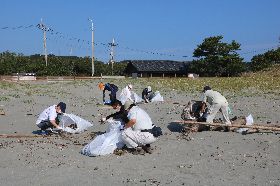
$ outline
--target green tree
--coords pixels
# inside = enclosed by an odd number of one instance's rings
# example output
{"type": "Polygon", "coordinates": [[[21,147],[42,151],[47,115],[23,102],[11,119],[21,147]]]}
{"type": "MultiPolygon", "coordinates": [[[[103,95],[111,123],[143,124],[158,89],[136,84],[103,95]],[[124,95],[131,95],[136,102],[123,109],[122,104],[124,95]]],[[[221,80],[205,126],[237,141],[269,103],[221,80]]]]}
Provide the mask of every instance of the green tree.
{"type": "Polygon", "coordinates": [[[17,67],[16,63],[17,55],[16,53],[12,53],[12,52],[7,51],[0,54],[0,74],[7,75],[9,75],[14,72],[17,72],[15,68],[17,67]]]}
{"type": "MultiPolygon", "coordinates": [[[[91,58],[89,57],[66,56],[62,56],[48,55],[48,66],[46,66],[44,56],[37,54],[29,56],[25,56],[22,54],[18,54],[7,51],[7,52],[0,53],[0,75],[10,75],[13,73],[31,72],[37,74],[37,76],[91,76],[92,70],[91,58]]],[[[95,60],[94,62],[95,72],[95,76],[106,75],[112,75],[111,65],[105,64],[101,61],[95,60]]],[[[115,63],[114,68],[113,75],[122,75],[126,65],[125,63],[115,63]]]]}
{"type": "Polygon", "coordinates": [[[251,61],[251,69],[254,71],[259,71],[269,67],[275,64],[279,64],[280,62],[280,47],[279,47],[275,50],[270,50],[266,52],[263,54],[259,54],[253,57],[251,61]]]}
{"type": "Polygon", "coordinates": [[[194,51],[193,56],[199,59],[193,61],[190,65],[190,71],[197,73],[201,76],[237,76],[245,70],[245,65],[243,62],[243,60],[236,51],[240,49],[240,44],[233,40],[230,44],[222,42],[223,36],[216,36],[210,37],[205,39],[194,51]]]}

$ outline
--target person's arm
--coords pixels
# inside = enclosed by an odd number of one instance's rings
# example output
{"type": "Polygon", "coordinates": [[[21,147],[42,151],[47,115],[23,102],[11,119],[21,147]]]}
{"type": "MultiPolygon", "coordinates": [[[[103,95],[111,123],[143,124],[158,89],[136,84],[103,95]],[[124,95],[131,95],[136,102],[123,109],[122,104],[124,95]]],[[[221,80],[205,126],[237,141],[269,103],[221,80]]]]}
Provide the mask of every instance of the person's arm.
{"type": "Polygon", "coordinates": [[[107,116],[106,115],[106,120],[112,117],[115,119],[119,119],[118,118],[114,118],[117,116],[121,114],[123,112],[119,111],[117,112],[116,112],[107,116]]]}
{"type": "Polygon", "coordinates": [[[132,127],[136,122],[136,119],[130,119],[125,125],[124,129],[125,127],[125,129],[128,128],[132,127]]]}
{"type": "Polygon", "coordinates": [[[206,105],[207,99],[207,97],[205,93],[202,95],[202,104],[200,112],[201,113],[205,112],[206,105]]]}
{"type": "Polygon", "coordinates": [[[202,102],[202,104],[201,108],[200,113],[204,113],[205,112],[206,104],[205,102],[202,102]]]}
{"type": "Polygon", "coordinates": [[[103,94],[103,102],[105,102],[105,89],[104,87],[103,94]]]}
{"type": "Polygon", "coordinates": [[[59,128],[59,126],[56,122],[56,118],[58,117],[58,113],[57,115],[56,111],[54,106],[50,111],[49,116],[49,121],[51,124],[52,125],[56,128],[59,128]]]}
{"type": "Polygon", "coordinates": [[[59,125],[57,125],[55,120],[50,120],[50,122],[55,128],[59,128],[59,125]]]}

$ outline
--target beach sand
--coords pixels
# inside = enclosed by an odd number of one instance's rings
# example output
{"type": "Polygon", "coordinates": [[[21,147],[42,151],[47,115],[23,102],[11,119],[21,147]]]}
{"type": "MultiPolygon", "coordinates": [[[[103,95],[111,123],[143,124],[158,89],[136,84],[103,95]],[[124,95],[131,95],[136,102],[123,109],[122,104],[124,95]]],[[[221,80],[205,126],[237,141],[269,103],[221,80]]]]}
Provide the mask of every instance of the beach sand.
{"type": "MultiPolygon", "coordinates": [[[[107,125],[101,125],[99,121],[102,117],[114,112],[112,108],[100,104],[102,99],[102,92],[97,88],[98,80],[70,82],[50,82],[40,81],[24,83],[14,83],[10,86],[2,86],[1,90],[0,109],[6,115],[0,115],[0,128],[1,134],[25,135],[34,135],[39,129],[35,123],[38,116],[44,109],[63,100],[67,105],[66,113],[72,113],[89,121],[94,125],[89,130],[81,134],[69,135],[65,137],[57,136],[29,138],[0,138],[0,185],[126,185],[280,185],[280,134],[273,132],[265,132],[243,135],[233,132],[208,131],[196,133],[191,133],[187,136],[183,136],[181,125],[172,121],[180,119],[182,110],[190,99],[200,100],[200,92],[192,93],[176,91],[159,90],[165,101],[138,105],[149,113],[154,123],[162,128],[164,134],[152,145],[154,149],[152,154],[134,155],[127,153],[120,156],[114,154],[97,157],[89,157],[80,154],[80,150],[96,136],[106,130],[107,125]]],[[[263,124],[270,123],[279,125],[280,119],[280,98],[272,95],[241,96],[233,96],[230,92],[226,94],[232,111],[231,117],[253,115],[255,123],[263,124]]],[[[134,85],[136,94],[140,95],[144,85],[134,85]]]]}

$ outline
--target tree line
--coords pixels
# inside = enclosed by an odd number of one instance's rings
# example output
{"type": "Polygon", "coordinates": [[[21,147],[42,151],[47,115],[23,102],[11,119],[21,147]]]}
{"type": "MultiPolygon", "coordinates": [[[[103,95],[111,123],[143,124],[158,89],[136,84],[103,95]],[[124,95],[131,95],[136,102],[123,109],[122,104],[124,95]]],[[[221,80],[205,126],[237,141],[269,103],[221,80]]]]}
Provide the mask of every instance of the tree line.
{"type": "MultiPolygon", "coordinates": [[[[0,53],[0,75],[10,75],[13,73],[20,73],[29,72],[36,73],[37,76],[91,76],[92,72],[92,64],[90,57],[63,56],[48,55],[48,61],[46,65],[44,56],[38,54],[29,56],[25,56],[22,54],[18,54],[11,52],[5,51],[7,52],[0,53]]],[[[127,63],[114,63],[113,71],[111,65],[109,65],[97,60],[94,61],[95,74],[96,76],[105,75],[124,75],[123,73],[127,63]]]]}
{"type": "MultiPolygon", "coordinates": [[[[248,72],[251,71],[256,72],[280,63],[280,47],[268,51],[262,54],[259,54],[253,57],[250,62],[244,62],[244,59],[236,52],[240,50],[240,44],[234,40],[229,43],[222,42],[223,36],[212,36],[204,39],[202,43],[197,46],[193,53],[194,60],[189,63],[187,71],[198,74],[204,77],[211,77],[215,76],[222,77],[227,77],[238,76],[244,72],[248,72]]],[[[62,56],[48,55],[48,63],[46,66],[44,56],[38,54],[27,56],[7,51],[0,53],[0,75],[10,75],[13,73],[32,72],[39,76],[90,76],[92,72],[91,61],[91,57],[62,56]]],[[[95,73],[96,76],[105,75],[125,75],[124,73],[127,63],[123,62],[114,63],[113,71],[111,65],[109,65],[97,60],[94,61],[95,73]]]]}

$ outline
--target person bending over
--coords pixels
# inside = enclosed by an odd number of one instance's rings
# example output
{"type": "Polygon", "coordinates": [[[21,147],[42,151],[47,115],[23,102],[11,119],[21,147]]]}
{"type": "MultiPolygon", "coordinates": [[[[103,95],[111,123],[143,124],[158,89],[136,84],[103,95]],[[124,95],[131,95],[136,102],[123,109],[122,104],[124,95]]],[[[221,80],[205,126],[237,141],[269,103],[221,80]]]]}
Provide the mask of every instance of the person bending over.
{"type": "Polygon", "coordinates": [[[203,104],[200,111],[201,111],[202,114],[205,110],[207,102],[209,105],[208,109],[208,114],[206,118],[206,122],[211,123],[213,123],[213,120],[218,112],[220,111],[222,113],[223,117],[223,122],[230,125],[231,123],[230,118],[229,120],[228,106],[228,102],[225,97],[220,94],[219,92],[215,91],[212,90],[211,87],[207,86],[205,86],[203,90],[203,100],[202,98],[203,104]]]}
{"type": "Polygon", "coordinates": [[[116,94],[118,90],[118,87],[116,85],[109,83],[104,84],[101,82],[100,84],[99,82],[99,86],[98,84],[100,90],[103,90],[103,103],[105,103],[105,91],[109,91],[110,93],[109,95],[110,99],[110,103],[114,102],[115,99],[116,101],[116,94]]]}
{"type": "Polygon", "coordinates": [[[61,102],[56,105],[53,105],[49,107],[44,110],[43,111],[39,116],[36,122],[36,125],[43,131],[44,131],[49,128],[56,128],[61,129],[60,125],[59,127],[59,122],[61,114],[65,113],[66,108],[66,104],[62,102],[61,102]]]}
{"type": "Polygon", "coordinates": [[[128,116],[128,122],[126,122],[124,129],[122,133],[122,139],[128,149],[134,154],[144,154],[143,150],[147,152],[148,153],[152,153],[150,144],[155,142],[157,138],[151,132],[154,126],[150,117],[144,110],[137,106],[131,101],[127,100],[124,105],[124,109],[128,112],[127,118],[128,116]]]}
{"type": "Polygon", "coordinates": [[[150,102],[151,100],[154,96],[154,94],[152,90],[151,86],[147,86],[149,87],[143,89],[142,94],[142,98],[145,102],[146,103],[150,102]]]}

